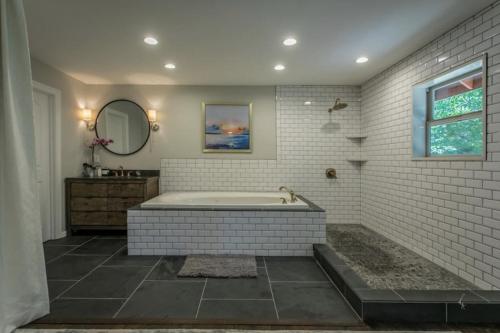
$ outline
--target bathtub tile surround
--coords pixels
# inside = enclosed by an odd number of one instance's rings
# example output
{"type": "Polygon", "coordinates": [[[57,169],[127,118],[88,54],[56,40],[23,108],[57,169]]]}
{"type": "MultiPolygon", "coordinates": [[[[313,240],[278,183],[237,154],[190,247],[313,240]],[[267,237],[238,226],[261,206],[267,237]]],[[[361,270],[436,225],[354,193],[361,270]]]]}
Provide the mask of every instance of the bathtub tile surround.
{"type": "Polygon", "coordinates": [[[263,256],[311,256],[313,252],[312,245],[316,243],[325,243],[326,239],[325,220],[325,213],[320,211],[263,211],[195,210],[163,210],[142,209],[138,207],[128,210],[128,255],[176,255],[199,254],[239,254],[263,256]]]}
{"type": "Polygon", "coordinates": [[[276,90],[277,146],[277,160],[179,159],[161,159],[161,192],[182,191],[277,191],[279,186],[285,185],[306,197],[327,211],[327,223],[360,223],[360,165],[346,161],[350,157],[360,155],[360,144],[345,137],[360,134],[360,88],[351,86],[279,86],[276,90]],[[349,104],[347,108],[329,114],[327,110],[331,107],[337,97],[349,104]],[[326,179],[325,170],[332,167],[337,169],[338,179],[326,179]],[[312,101],[312,105],[305,105],[304,101],[312,101]]]}
{"type": "Polygon", "coordinates": [[[369,159],[363,168],[361,180],[361,219],[363,224],[412,250],[478,286],[487,289],[500,289],[500,84],[498,71],[500,66],[500,2],[471,18],[362,85],[362,101],[361,126],[367,136],[362,145],[363,154],[369,159]],[[411,143],[412,103],[411,91],[412,85],[456,65],[479,56],[484,52],[488,52],[487,127],[487,161],[412,161],[411,143]]]}

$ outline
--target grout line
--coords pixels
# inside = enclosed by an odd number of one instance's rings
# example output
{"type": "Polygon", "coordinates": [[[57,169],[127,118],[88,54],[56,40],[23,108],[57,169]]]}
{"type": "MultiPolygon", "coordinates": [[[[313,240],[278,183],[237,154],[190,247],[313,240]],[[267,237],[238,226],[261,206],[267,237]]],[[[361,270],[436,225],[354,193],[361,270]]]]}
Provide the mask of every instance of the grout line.
{"type": "Polygon", "coordinates": [[[145,268],[154,266],[154,264],[152,265],[116,265],[110,264],[108,265],[101,265],[104,267],[140,267],[145,268]]]}
{"type": "Polygon", "coordinates": [[[391,290],[398,296],[406,303],[407,303],[406,299],[395,290],[393,289],[389,289],[391,290]]]}
{"type": "Polygon", "coordinates": [[[263,257],[264,267],[266,272],[267,278],[269,285],[271,295],[273,302],[274,307],[277,318],[278,321],[280,319],[279,314],[276,303],[273,291],[271,282],[268,271],[265,257],[263,257]]]}
{"type": "MultiPolygon", "coordinates": [[[[333,281],[328,274],[321,265],[316,258],[317,257],[313,257],[317,265],[322,270],[323,274],[327,277],[330,282],[338,292],[345,302],[349,307],[354,314],[358,317],[361,322],[364,323],[363,319],[360,316],[354,309],[351,304],[333,281]]],[[[360,303],[363,304],[363,302],[360,303]]]]}
{"type": "Polygon", "coordinates": [[[121,298],[115,297],[117,298],[109,297],[59,297],[60,300],[66,300],[64,299],[71,300],[124,300],[127,298],[121,298]]]}
{"type": "Polygon", "coordinates": [[[203,283],[205,282],[204,279],[200,279],[196,280],[193,278],[186,278],[189,280],[179,279],[146,279],[143,281],[152,282],[156,282],[160,281],[165,282],[170,282],[189,283],[203,283]]]}
{"type": "Polygon", "coordinates": [[[278,281],[272,280],[273,283],[295,283],[318,284],[322,283],[326,284],[330,284],[330,281],[326,280],[320,281],[278,281]]]}
{"type": "Polygon", "coordinates": [[[445,303],[445,324],[448,324],[448,303],[445,303]]]}
{"type": "Polygon", "coordinates": [[[112,318],[114,319],[120,312],[130,300],[132,297],[143,284],[146,280],[146,279],[159,264],[162,260],[163,256],[160,256],[156,263],[151,268],[145,276],[144,278],[139,284],[132,292],[119,308],[114,314],[112,318]]]}
{"type": "Polygon", "coordinates": [[[60,258],[74,250],[82,246],[95,239],[96,239],[97,236],[95,236],[82,243],[81,244],[74,247],[68,251],[48,261],[46,261],[45,265],[46,265],[60,258]]]}
{"type": "Polygon", "coordinates": [[[486,302],[491,303],[490,300],[477,293],[473,290],[472,289],[468,289],[468,291],[477,296],[481,298],[486,301],[486,302]]]}
{"type": "Polygon", "coordinates": [[[196,313],[195,318],[196,319],[198,318],[200,307],[201,309],[201,305],[203,298],[206,287],[207,286],[208,278],[205,278],[205,281],[201,296],[200,295],[200,299],[196,313]]]}
{"type": "Polygon", "coordinates": [[[236,298],[229,298],[225,299],[217,298],[203,298],[203,301],[271,301],[274,299],[270,298],[266,298],[260,299],[250,298],[246,299],[244,298],[240,299],[236,298]]]}
{"type": "Polygon", "coordinates": [[[62,295],[66,293],[68,291],[85,278],[87,277],[103,265],[108,261],[116,254],[120,252],[123,248],[127,248],[125,244],[124,246],[120,248],[101,263],[91,270],[70,286],[67,288],[51,301],[51,303],[58,299],[60,299],[62,295]]]}
{"type": "MultiPolygon", "coordinates": [[[[78,254],[68,253],[63,255],[67,256],[78,257],[94,256],[92,257],[99,256],[108,256],[112,254],[109,254],[98,253],[92,254],[93,253],[84,254],[78,254]]],[[[115,254],[114,252],[113,255],[115,254]]]]}

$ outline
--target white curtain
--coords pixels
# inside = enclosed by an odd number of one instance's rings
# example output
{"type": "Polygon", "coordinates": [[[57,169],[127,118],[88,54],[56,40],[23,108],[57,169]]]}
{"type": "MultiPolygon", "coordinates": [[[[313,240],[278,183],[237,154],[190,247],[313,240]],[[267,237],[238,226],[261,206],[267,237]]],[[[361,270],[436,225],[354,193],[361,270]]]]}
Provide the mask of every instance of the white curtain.
{"type": "Polygon", "coordinates": [[[35,146],[30,59],[25,19],[22,0],[0,0],[1,67],[0,96],[0,333],[9,333],[18,327],[44,315],[49,312],[49,302],[43,251],[39,204],[35,179],[35,146]]]}

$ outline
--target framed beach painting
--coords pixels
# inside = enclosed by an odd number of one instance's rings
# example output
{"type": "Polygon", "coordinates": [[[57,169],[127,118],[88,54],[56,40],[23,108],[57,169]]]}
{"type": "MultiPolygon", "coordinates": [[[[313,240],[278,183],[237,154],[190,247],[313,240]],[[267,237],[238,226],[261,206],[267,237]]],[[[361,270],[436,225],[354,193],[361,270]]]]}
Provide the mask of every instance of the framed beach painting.
{"type": "Polygon", "coordinates": [[[251,152],[251,122],[252,104],[213,104],[203,103],[202,107],[203,111],[204,126],[203,145],[203,152],[234,153],[247,153],[251,152]]]}

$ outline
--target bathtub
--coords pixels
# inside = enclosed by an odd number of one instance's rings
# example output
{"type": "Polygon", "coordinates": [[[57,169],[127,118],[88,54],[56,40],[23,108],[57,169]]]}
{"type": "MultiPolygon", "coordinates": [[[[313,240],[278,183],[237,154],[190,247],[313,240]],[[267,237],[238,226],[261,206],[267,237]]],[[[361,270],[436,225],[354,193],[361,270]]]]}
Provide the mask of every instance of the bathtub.
{"type": "Polygon", "coordinates": [[[306,209],[310,206],[299,197],[295,202],[290,202],[290,194],[283,192],[171,192],[162,194],[152,199],[141,204],[141,208],[148,209],[187,209],[192,208],[229,209],[236,210],[240,209],[247,210],[256,209],[275,210],[283,210],[306,209]],[[286,203],[283,203],[282,197],[286,199],[286,203]]]}
{"type": "Polygon", "coordinates": [[[326,220],[325,211],[305,198],[299,197],[296,202],[290,203],[290,194],[282,192],[170,192],[161,195],[127,210],[128,255],[178,255],[201,254],[237,254],[267,256],[312,256],[314,243],[326,243],[326,220]],[[287,203],[283,205],[281,198],[287,198],[287,203]]]}

